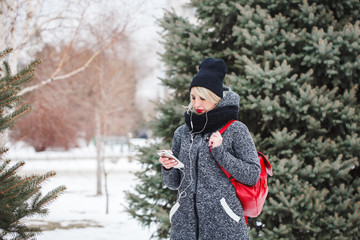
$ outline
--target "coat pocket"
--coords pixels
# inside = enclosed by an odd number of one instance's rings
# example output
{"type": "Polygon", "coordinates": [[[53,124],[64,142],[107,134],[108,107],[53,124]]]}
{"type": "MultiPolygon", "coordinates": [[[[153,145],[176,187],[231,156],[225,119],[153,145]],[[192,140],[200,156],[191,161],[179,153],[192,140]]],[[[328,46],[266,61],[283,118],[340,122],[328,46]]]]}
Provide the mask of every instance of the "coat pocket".
{"type": "Polygon", "coordinates": [[[238,222],[240,221],[240,217],[234,213],[232,209],[230,208],[225,199],[226,198],[222,198],[220,201],[221,204],[223,208],[230,218],[231,217],[234,221],[238,222]]]}
{"type": "Polygon", "coordinates": [[[176,202],[171,209],[169,215],[170,223],[171,221],[173,216],[176,212],[180,206],[179,202],[176,202]]]}

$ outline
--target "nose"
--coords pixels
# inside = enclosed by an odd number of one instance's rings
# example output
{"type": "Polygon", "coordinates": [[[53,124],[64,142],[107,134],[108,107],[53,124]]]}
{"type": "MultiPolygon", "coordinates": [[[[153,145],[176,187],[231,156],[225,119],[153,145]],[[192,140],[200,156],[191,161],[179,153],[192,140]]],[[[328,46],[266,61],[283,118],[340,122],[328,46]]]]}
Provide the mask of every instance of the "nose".
{"type": "Polygon", "coordinates": [[[195,99],[193,103],[194,108],[196,109],[200,107],[201,105],[199,100],[195,99]]]}

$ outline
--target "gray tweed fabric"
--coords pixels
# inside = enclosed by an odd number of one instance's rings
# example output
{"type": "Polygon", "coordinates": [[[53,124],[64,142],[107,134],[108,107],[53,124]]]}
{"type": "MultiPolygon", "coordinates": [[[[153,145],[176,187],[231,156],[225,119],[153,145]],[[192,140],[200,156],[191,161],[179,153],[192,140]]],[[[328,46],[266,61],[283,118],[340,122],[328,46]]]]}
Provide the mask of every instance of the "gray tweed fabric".
{"type": "MultiPolygon", "coordinates": [[[[175,155],[185,166],[182,170],[173,168],[169,170],[162,168],[162,177],[166,186],[173,190],[178,190],[178,202],[170,212],[171,230],[171,240],[190,240],[194,239],[209,240],[223,239],[222,240],[250,239],[243,213],[242,206],[231,183],[219,167],[216,161],[236,179],[243,184],[254,185],[258,180],[260,173],[260,166],[255,146],[247,127],[239,121],[235,121],[223,134],[223,144],[209,151],[208,142],[211,133],[194,135],[192,142],[190,130],[185,124],[179,127],[174,134],[172,150],[175,155]]],[[[239,96],[228,88],[224,97],[217,107],[229,106],[233,105],[238,106],[239,102],[239,96]]]]}

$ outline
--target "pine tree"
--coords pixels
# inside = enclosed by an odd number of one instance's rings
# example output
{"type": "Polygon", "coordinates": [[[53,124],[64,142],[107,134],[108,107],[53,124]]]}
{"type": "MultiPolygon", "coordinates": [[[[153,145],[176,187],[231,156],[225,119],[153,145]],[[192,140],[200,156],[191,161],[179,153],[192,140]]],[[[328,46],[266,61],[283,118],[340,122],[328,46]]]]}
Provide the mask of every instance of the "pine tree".
{"type": "MultiPolygon", "coordinates": [[[[360,180],[359,175],[360,135],[360,93],[358,89],[360,81],[360,5],[359,0],[329,1],[289,0],[285,1],[271,0],[194,0],[190,3],[196,10],[196,24],[168,11],[160,21],[162,27],[165,51],[162,58],[167,67],[166,78],[162,80],[164,85],[174,90],[173,98],[158,104],[159,115],[153,122],[154,133],[163,139],[163,143],[171,143],[172,134],[177,126],[183,123],[183,107],[189,101],[188,87],[199,63],[206,57],[222,58],[226,61],[229,71],[224,83],[240,95],[240,108],[239,119],[247,125],[254,138],[258,150],[265,153],[273,166],[274,176],[269,179],[269,195],[261,215],[255,219],[249,219],[252,239],[360,239],[360,180]]],[[[145,149],[139,158],[146,168],[138,176],[140,182],[135,193],[128,193],[131,213],[145,225],[152,223],[159,224],[157,235],[165,238],[170,225],[167,219],[167,214],[176,197],[176,193],[164,189],[160,176],[160,166],[154,153],[157,146],[166,147],[160,143],[145,149]]]]}
{"type": "MultiPolygon", "coordinates": [[[[44,197],[40,191],[42,186],[50,178],[56,174],[52,171],[42,175],[33,174],[29,176],[19,175],[18,172],[25,164],[24,162],[19,162],[12,165],[10,160],[4,158],[4,153],[8,150],[2,147],[1,151],[0,178],[0,239],[29,239],[40,233],[41,229],[37,227],[31,227],[26,225],[26,219],[35,215],[45,215],[48,211],[46,207],[65,190],[65,186],[60,186],[47,193],[44,197]]],[[[3,61],[3,68],[1,68],[0,89],[0,130],[2,134],[8,129],[13,126],[15,120],[30,110],[30,106],[23,106],[13,110],[17,105],[21,99],[18,93],[24,85],[30,81],[34,75],[34,69],[41,61],[36,61],[26,67],[16,74],[12,76],[11,70],[7,61],[3,61]]],[[[0,53],[0,59],[5,58],[13,49],[7,49],[0,53]]]]}

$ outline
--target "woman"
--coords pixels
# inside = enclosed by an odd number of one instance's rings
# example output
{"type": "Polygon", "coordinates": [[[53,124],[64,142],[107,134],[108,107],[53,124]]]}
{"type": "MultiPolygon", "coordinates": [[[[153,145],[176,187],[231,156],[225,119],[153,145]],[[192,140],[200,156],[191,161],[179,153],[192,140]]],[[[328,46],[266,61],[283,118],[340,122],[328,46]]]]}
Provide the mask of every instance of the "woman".
{"type": "Polygon", "coordinates": [[[181,126],[175,131],[172,146],[172,151],[175,157],[184,164],[184,168],[175,168],[177,160],[167,157],[159,157],[162,165],[162,177],[165,184],[169,189],[178,190],[178,199],[170,212],[171,229],[170,233],[173,240],[190,240],[194,239],[209,240],[223,239],[227,240],[244,239],[250,239],[240,202],[236,195],[234,187],[217,164],[219,164],[226,170],[238,181],[247,185],[254,185],[258,180],[260,172],[260,166],[254,142],[246,126],[239,121],[232,123],[222,136],[218,131],[230,120],[237,119],[239,102],[240,97],[229,88],[222,85],[226,72],[226,66],[224,61],[220,59],[207,58],[199,65],[199,71],[193,79],[189,88],[191,101],[188,109],[185,113],[185,124],[181,126]]]}

